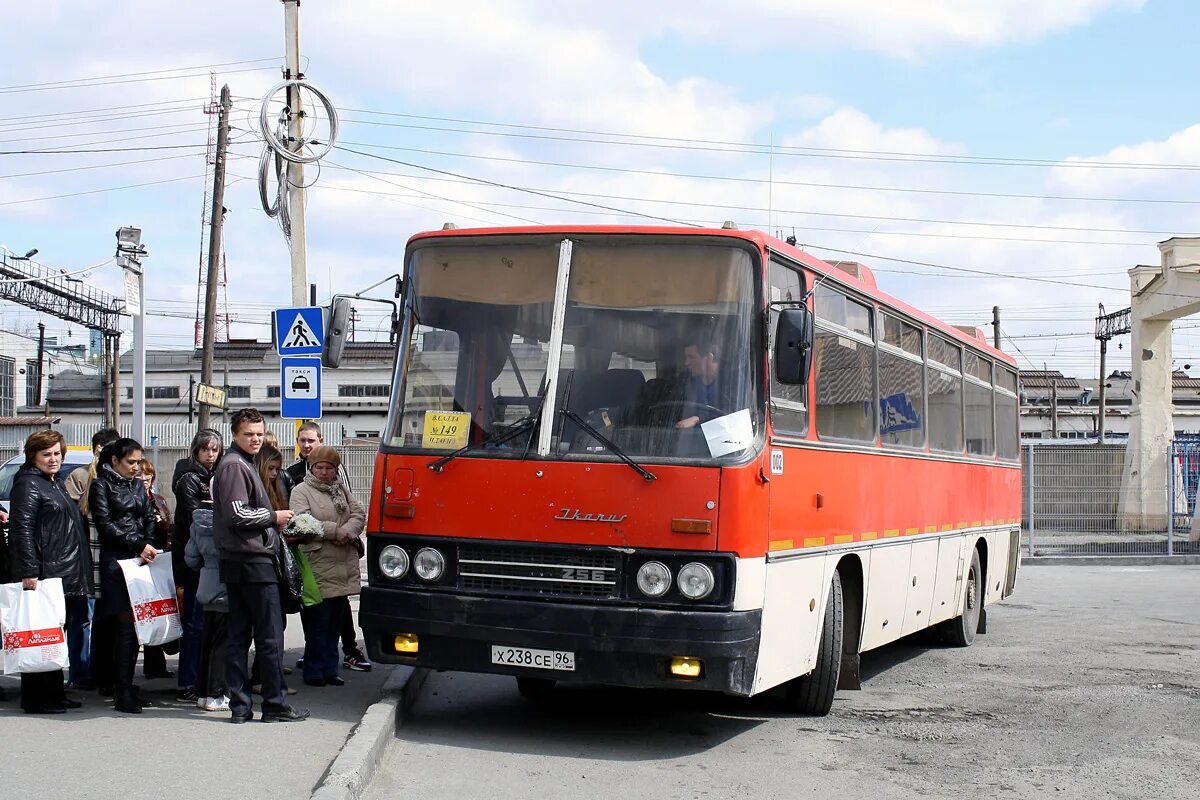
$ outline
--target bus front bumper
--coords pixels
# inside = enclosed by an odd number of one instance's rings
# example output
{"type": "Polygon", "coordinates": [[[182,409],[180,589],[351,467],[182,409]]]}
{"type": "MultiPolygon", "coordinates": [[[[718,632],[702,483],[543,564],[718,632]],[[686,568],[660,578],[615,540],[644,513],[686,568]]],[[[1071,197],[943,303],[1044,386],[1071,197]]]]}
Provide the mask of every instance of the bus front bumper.
{"type": "Polygon", "coordinates": [[[751,694],[761,626],[761,611],[691,611],[561,603],[468,596],[369,585],[361,590],[360,620],[370,657],[377,662],[415,665],[433,669],[498,674],[635,687],[693,688],[746,696],[751,694]],[[493,646],[573,653],[573,671],[493,664],[493,646]],[[671,660],[683,657],[703,660],[703,674],[685,679],[671,674],[671,660]],[[416,654],[396,652],[396,636],[415,634],[419,643],[416,654]]]}

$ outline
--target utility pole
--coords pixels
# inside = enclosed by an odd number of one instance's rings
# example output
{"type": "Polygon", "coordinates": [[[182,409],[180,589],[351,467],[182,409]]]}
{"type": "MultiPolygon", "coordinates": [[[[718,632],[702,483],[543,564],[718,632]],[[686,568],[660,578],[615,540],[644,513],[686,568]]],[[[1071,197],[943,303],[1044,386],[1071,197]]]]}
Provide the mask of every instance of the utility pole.
{"type": "MultiPolygon", "coordinates": [[[[201,356],[201,383],[212,387],[216,328],[216,313],[220,259],[222,244],[224,212],[223,199],[225,184],[226,153],[229,135],[229,116],[231,105],[230,91],[227,84],[222,87],[218,117],[218,134],[214,168],[214,178],[208,258],[203,337],[201,356]]],[[[199,428],[210,427],[210,407],[202,402],[199,406],[199,428]]]]}
{"type": "MultiPolygon", "coordinates": [[[[292,272],[292,301],[294,306],[304,306],[307,281],[304,172],[302,164],[289,161],[287,167],[288,189],[288,205],[291,235],[289,241],[292,272]]],[[[284,78],[290,80],[300,80],[303,76],[300,70],[299,29],[298,11],[301,0],[282,0],[284,8],[286,68],[284,78]]],[[[302,149],[303,125],[303,109],[298,84],[292,84],[287,91],[289,144],[296,153],[302,149]]]]}
{"type": "Polygon", "coordinates": [[[45,347],[45,325],[39,322],[37,327],[39,332],[38,336],[37,359],[36,371],[35,406],[41,406],[42,402],[43,376],[43,370],[45,347]]]}
{"type": "Polygon", "coordinates": [[[993,319],[992,323],[993,327],[993,336],[994,348],[998,350],[1001,349],[1000,315],[999,306],[993,306],[993,319]]]}

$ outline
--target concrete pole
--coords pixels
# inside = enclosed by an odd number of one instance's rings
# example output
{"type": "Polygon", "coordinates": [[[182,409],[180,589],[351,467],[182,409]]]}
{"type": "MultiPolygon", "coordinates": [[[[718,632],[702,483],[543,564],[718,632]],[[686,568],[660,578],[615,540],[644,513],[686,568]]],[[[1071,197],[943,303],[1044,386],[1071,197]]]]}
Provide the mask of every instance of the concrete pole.
{"type": "Polygon", "coordinates": [[[112,346],[110,369],[110,382],[113,402],[112,411],[112,427],[120,430],[121,419],[120,401],[120,334],[111,336],[112,346]]]}
{"type": "MultiPolygon", "coordinates": [[[[308,281],[306,269],[306,241],[304,171],[302,164],[288,162],[288,201],[291,235],[289,240],[292,274],[292,304],[297,307],[304,306],[308,281]]],[[[303,78],[300,67],[298,8],[300,4],[299,0],[282,0],[284,7],[286,68],[285,78],[298,79],[303,78]]],[[[303,125],[303,112],[299,87],[294,86],[288,89],[287,102],[290,111],[288,133],[292,150],[298,152],[302,149],[303,125]]]]}
{"type": "Polygon", "coordinates": [[[133,396],[133,413],[130,436],[144,445],[145,433],[146,357],[145,346],[145,304],[144,273],[139,259],[134,257],[125,257],[125,268],[132,268],[135,273],[138,287],[138,307],[133,312],[133,372],[132,376],[133,396]]]}
{"type": "Polygon", "coordinates": [[[992,310],[993,312],[993,332],[994,348],[998,350],[1002,349],[1001,344],[1000,319],[1000,310],[998,306],[994,306],[992,310]]]}
{"type": "Polygon", "coordinates": [[[1098,443],[1104,443],[1105,429],[1106,397],[1106,362],[1107,340],[1101,338],[1100,345],[1098,400],[1099,411],[1097,423],[1098,443]]]}

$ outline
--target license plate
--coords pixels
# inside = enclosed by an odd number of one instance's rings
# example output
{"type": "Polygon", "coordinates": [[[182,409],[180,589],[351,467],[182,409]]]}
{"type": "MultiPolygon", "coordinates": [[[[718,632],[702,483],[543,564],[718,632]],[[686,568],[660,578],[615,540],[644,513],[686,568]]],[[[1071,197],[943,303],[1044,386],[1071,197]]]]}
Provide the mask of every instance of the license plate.
{"type": "Polygon", "coordinates": [[[575,671],[575,656],[573,652],[567,651],[556,651],[497,645],[492,644],[491,649],[491,660],[493,664],[562,671],[575,671]]]}

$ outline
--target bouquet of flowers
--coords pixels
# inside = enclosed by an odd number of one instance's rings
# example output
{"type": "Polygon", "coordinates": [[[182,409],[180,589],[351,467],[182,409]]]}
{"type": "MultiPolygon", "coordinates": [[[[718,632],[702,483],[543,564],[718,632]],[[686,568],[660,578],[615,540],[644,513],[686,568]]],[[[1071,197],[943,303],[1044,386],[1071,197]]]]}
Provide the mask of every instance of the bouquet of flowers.
{"type": "Polygon", "coordinates": [[[283,533],[285,536],[309,540],[323,538],[323,527],[320,521],[309,513],[305,512],[296,515],[289,521],[283,533]]]}

